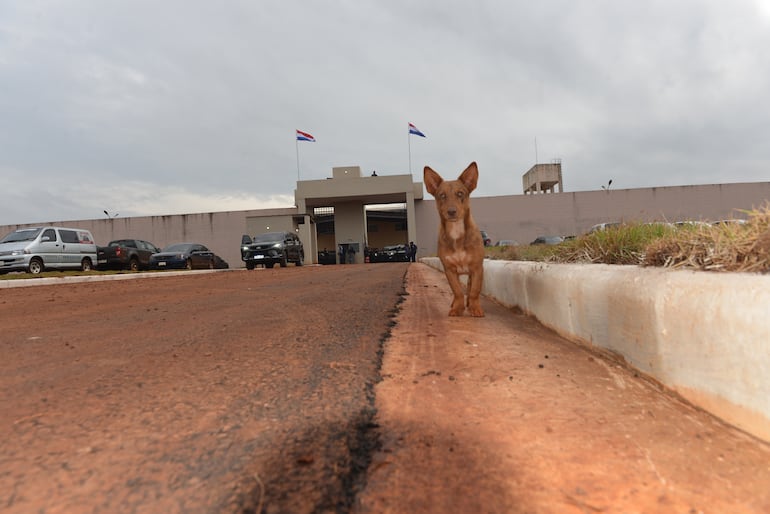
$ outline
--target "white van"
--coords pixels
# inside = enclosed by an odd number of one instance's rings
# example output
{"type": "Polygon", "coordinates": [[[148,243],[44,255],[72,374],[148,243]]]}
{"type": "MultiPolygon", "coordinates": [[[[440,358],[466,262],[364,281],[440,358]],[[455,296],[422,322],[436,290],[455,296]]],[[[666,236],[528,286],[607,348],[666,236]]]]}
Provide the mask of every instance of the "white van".
{"type": "Polygon", "coordinates": [[[38,227],[20,228],[6,235],[0,242],[0,273],[5,273],[11,271],[26,271],[33,274],[39,274],[48,268],[55,269],[76,269],[90,272],[97,260],[97,248],[91,233],[87,230],[49,226],[38,227]]]}

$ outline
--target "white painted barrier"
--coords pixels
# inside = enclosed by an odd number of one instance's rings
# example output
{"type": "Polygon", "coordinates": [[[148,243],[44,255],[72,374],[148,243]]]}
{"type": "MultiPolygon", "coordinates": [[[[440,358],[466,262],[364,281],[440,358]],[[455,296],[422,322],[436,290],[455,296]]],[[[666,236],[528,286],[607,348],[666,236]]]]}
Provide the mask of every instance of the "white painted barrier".
{"type": "MultiPolygon", "coordinates": [[[[692,403],[757,437],[770,441],[770,276],[744,273],[715,273],[626,266],[561,264],[485,260],[483,293],[509,307],[517,306],[564,337],[608,350],[621,356],[631,365],[675,391],[692,403]]],[[[442,269],[438,258],[433,257],[420,260],[436,269],[442,269]]]]}

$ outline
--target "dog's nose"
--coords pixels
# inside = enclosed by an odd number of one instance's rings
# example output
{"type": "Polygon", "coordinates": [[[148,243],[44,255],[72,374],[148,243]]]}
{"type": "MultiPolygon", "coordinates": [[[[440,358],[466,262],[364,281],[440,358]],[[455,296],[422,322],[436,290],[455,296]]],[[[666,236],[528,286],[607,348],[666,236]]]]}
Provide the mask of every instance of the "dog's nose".
{"type": "Polygon", "coordinates": [[[447,210],[447,214],[451,217],[455,217],[457,214],[457,209],[455,208],[450,208],[447,210]]]}

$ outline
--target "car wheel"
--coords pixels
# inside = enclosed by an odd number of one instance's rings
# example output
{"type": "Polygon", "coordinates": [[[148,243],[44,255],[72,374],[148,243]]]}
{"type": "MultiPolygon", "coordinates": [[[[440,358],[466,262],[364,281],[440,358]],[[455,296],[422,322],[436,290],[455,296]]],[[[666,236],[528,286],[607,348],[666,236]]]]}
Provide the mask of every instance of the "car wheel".
{"type": "Polygon", "coordinates": [[[302,252],[300,252],[298,256],[298,260],[296,261],[295,266],[303,266],[304,262],[304,253],[302,252]]]}
{"type": "Polygon", "coordinates": [[[288,266],[287,265],[288,262],[286,254],[284,254],[281,259],[280,263],[280,267],[284,268],[288,266]]]}
{"type": "Polygon", "coordinates": [[[28,269],[29,273],[34,274],[39,274],[43,272],[45,268],[42,260],[38,257],[33,257],[30,261],[28,269]]]}
{"type": "Polygon", "coordinates": [[[246,262],[246,266],[247,270],[252,270],[255,268],[255,264],[252,262],[246,262]]]}
{"type": "Polygon", "coordinates": [[[192,270],[193,268],[192,260],[191,259],[187,259],[186,264],[186,266],[185,266],[187,270],[192,270]]]}
{"type": "Polygon", "coordinates": [[[265,263],[265,267],[268,268],[273,268],[274,264],[273,262],[268,262],[270,263],[265,263]]]}
{"type": "Polygon", "coordinates": [[[134,258],[131,258],[128,265],[128,270],[134,272],[139,270],[139,264],[138,259],[134,258]]]}
{"type": "Polygon", "coordinates": [[[92,262],[90,258],[84,258],[81,263],[81,271],[88,272],[86,271],[90,271],[93,269],[92,262]]]}

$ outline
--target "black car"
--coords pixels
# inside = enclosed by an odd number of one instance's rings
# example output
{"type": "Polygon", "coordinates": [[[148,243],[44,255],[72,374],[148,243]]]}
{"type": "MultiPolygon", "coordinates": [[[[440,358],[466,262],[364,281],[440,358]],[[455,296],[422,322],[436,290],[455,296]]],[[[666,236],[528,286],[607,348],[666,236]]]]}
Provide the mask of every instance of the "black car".
{"type": "Polygon", "coordinates": [[[386,246],[381,249],[374,249],[370,251],[370,262],[406,262],[410,259],[408,258],[405,245],[393,245],[389,246],[386,246]]]}
{"type": "Polygon", "coordinates": [[[323,265],[336,264],[337,262],[337,256],[335,252],[325,249],[318,252],[318,263],[323,265]]]}
{"type": "Polygon", "coordinates": [[[565,241],[564,237],[560,236],[539,236],[529,244],[533,245],[537,245],[541,244],[546,245],[557,245],[565,241]]]}
{"type": "Polygon", "coordinates": [[[246,265],[247,269],[251,270],[260,264],[271,269],[276,263],[285,268],[288,262],[292,262],[297,266],[302,266],[304,262],[304,250],[302,242],[296,234],[286,231],[280,232],[272,232],[256,235],[253,239],[247,235],[242,235],[241,256],[246,265]]]}
{"type": "Polygon", "coordinates": [[[226,262],[203,245],[196,243],[180,243],[165,247],[160,253],[156,253],[150,256],[149,265],[150,269],[156,270],[161,269],[219,269],[230,267],[226,262]]]}

